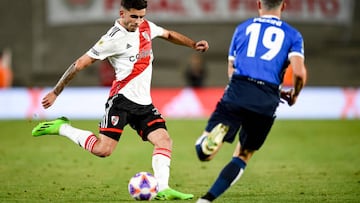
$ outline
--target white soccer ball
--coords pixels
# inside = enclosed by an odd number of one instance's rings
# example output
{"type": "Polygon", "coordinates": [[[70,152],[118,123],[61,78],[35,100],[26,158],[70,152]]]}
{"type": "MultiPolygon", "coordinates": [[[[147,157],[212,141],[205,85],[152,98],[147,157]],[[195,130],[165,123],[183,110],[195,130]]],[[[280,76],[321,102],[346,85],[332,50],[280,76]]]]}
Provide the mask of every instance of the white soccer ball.
{"type": "Polygon", "coordinates": [[[151,200],[156,197],[156,196],[158,192],[158,182],[154,176],[151,173],[147,172],[140,172],[136,174],[130,179],[130,180],[128,184],[128,190],[130,195],[136,200],[151,200]]]}

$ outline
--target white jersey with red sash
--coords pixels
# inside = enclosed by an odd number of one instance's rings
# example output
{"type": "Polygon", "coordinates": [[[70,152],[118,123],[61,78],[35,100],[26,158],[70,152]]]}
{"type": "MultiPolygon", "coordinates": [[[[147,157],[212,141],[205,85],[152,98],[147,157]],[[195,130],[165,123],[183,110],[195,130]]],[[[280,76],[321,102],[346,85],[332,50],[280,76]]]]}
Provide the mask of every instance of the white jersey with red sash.
{"type": "Polygon", "coordinates": [[[117,94],[122,94],[128,99],[138,104],[145,105],[151,104],[152,102],[150,91],[152,72],[152,63],[153,59],[152,44],[151,40],[156,37],[162,35],[164,30],[160,27],[149,21],[145,20],[135,32],[129,32],[116,21],[113,27],[104,35],[101,38],[87,53],[91,57],[96,59],[103,60],[107,58],[114,68],[116,76],[116,79],[113,83],[110,93],[110,97],[117,94]]]}

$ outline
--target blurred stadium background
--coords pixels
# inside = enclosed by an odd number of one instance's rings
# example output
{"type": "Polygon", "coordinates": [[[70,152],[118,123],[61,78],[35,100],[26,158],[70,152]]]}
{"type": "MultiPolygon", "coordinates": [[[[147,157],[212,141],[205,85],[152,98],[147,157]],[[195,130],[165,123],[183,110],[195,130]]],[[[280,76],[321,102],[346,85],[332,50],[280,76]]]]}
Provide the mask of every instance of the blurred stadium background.
{"type": "MultiPolygon", "coordinates": [[[[118,15],[120,0],[32,0],[24,1],[0,0],[0,23],[1,27],[0,36],[0,50],[9,49],[12,54],[13,87],[52,87],[70,64],[78,57],[89,49],[113,24],[118,15]]],[[[318,87],[355,88],[352,92],[344,91],[345,98],[340,105],[346,105],[354,110],[355,117],[360,116],[354,100],[359,97],[360,75],[360,3],[354,0],[287,0],[288,7],[284,14],[284,19],[300,30],[303,34],[305,42],[306,63],[309,75],[307,87],[318,87]]],[[[173,29],[186,34],[196,40],[204,39],[208,40],[210,47],[209,51],[203,54],[208,70],[205,87],[214,88],[222,88],[226,85],[228,80],[226,74],[228,48],[235,26],[246,18],[257,15],[255,0],[149,0],[149,6],[147,18],[168,29],[173,29]]],[[[153,44],[153,48],[155,56],[153,78],[152,84],[154,88],[182,88],[186,85],[183,75],[183,70],[189,58],[193,51],[184,47],[175,46],[162,40],[156,39],[153,44]]],[[[100,85],[100,62],[94,64],[94,68],[87,69],[76,77],[71,83],[71,87],[94,87],[100,85]]]]}
{"type": "MultiPolygon", "coordinates": [[[[68,116],[77,127],[97,132],[97,124],[102,115],[109,87],[99,87],[99,63],[79,74],[63,92],[52,108],[44,110],[40,103],[42,97],[58,80],[70,63],[86,51],[112,26],[117,14],[120,0],[0,0],[0,50],[11,51],[11,68],[14,76],[11,88],[0,88],[0,126],[2,138],[0,150],[0,202],[133,202],[127,192],[127,180],[137,171],[150,169],[151,145],[142,145],[142,150],[132,146],[140,143],[133,130],[126,131],[126,138],[121,141],[114,155],[106,159],[99,159],[68,142],[53,137],[33,138],[29,133],[39,120],[62,116],[68,116]],[[76,119],[95,119],[87,121],[76,119]]],[[[288,8],[283,17],[301,31],[305,40],[306,63],[309,75],[308,83],[296,105],[290,108],[284,104],[279,106],[278,118],[294,118],[299,120],[278,120],[265,146],[256,156],[239,184],[229,191],[217,202],[360,202],[359,122],[360,110],[360,0],[288,0],[288,8]],[[326,119],[316,121],[300,119],[326,119]]],[[[183,70],[193,50],[172,45],[162,40],[155,40],[153,44],[155,56],[153,78],[153,94],[154,102],[164,116],[180,118],[168,121],[169,130],[175,143],[172,184],[182,191],[194,193],[197,198],[209,187],[209,177],[217,174],[232,154],[232,147],[226,147],[217,156],[217,161],[204,164],[197,161],[193,151],[193,143],[205,125],[205,119],[187,120],[183,118],[208,116],[222,92],[228,80],[226,74],[228,46],[235,26],[245,18],[256,15],[255,0],[149,0],[148,18],[162,26],[182,32],[197,40],[206,39],[210,44],[210,50],[203,54],[208,70],[205,88],[195,89],[184,88],[186,84],[183,75],[183,70]],[[198,171],[197,178],[194,182],[194,171],[198,171]]]]}
{"type": "MultiPolygon", "coordinates": [[[[1,27],[0,38],[0,49],[7,48],[12,51],[13,60],[12,66],[14,74],[13,86],[52,86],[72,61],[88,50],[113,23],[117,15],[120,0],[32,0],[24,1],[0,0],[0,23],[1,27]],[[95,6],[99,8],[94,10],[95,6]]],[[[309,73],[308,86],[360,86],[360,2],[353,0],[288,0],[289,8],[286,14],[293,13],[298,14],[285,19],[300,30],[304,34],[306,53],[306,62],[309,73]],[[318,12],[312,16],[311,11],[318,12]]],[[[148,18],[167,28],[177,30],[186,34],[195,39],[205,39],[209,41],[211,48],[204,55],[209,71],[206,86],[222,86],[227,83],[226,74],[227,51],[233,30],[237,24],[253,13],[255,0],[228,0],[224,1],[208,0],[149,0],[148,18]],[[245,14],[234,15],[225,9],[221,10],[225,5],[245,14]]],[[[153,85],[157,87],[175,87],[185,85],[180,70],[192,51],[185,48],[180,48],[157,39],[154,44],[155,66],[153,85]]],[[[96,68],[89,68],[87,72],[79,75],[72,85],[79,86],[91,86],[100,84],[96,68]]]]}

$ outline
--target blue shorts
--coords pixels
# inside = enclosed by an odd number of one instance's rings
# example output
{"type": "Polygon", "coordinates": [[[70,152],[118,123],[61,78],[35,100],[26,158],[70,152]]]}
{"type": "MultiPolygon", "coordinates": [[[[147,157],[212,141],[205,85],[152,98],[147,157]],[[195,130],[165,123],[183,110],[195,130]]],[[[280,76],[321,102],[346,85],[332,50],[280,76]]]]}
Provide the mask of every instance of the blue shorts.
{"type": "Polygon", "coordinates": [[[229,126],[229,130],[225,136],[223,141],[231,143],[233,142],[240,128],[239,139],[242,149],[257,150],[262,146],[265,141],[268,134],[274,122],[275,118],[270,116],[262,115],[252,111],[234,105],[230,103],[224,102],[222,99],[217,105],[215,110],[211,116],[209,120],[205,130],[209,132],[219,123],[229,126]]]}
{"type": "Polygon", "coordinates": [[[262,81],[246,77],[245,76],[233,75],[231,80],[224,94],[210,118],[206,127],[206,131],[210,132],[219,122],[229,126],[229,132],[224,136],[224,141],[229,142],[233,142],[238,131],[240,130],[239,134],[239,138],[242,148],[253,150],[258,150],[263,144],[273,124],[275,117],[275,112],[280,100],[279,87],[275,85],[262,81]]]}
{"type": "Polygon", "coordinates": [[[274,116],[275,113],[280,101],[280,94],[279,87],[275,85],[266,82],[253,79],[241,76],[233,75],[231,80],[222,98],[225,102],[230,103],[239,107],[242,107],[251,111],[261,114],[261,115],[274,116]]]}

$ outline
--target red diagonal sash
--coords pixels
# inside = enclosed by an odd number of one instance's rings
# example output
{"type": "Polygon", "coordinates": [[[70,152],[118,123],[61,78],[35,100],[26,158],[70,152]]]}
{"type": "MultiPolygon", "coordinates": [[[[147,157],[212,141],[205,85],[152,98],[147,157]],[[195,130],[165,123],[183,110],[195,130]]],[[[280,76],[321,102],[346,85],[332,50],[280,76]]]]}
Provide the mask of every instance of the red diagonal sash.
{"type": "Polygon", "coordinates": [[[123,80],[119,81],[114,81],[112,85],[112,87],[110,91],[110,97],[114,96],[116,94],[134,78],[141,74],[150,64],[151,62],[151,46],[152,48],[151,39],[151,35],[149,23],[145,21],[140,25],[139,30],[139,38],[140,42],[138,58],[137,62],[135,63],[131,73],[125,78],[123,80]]]}

